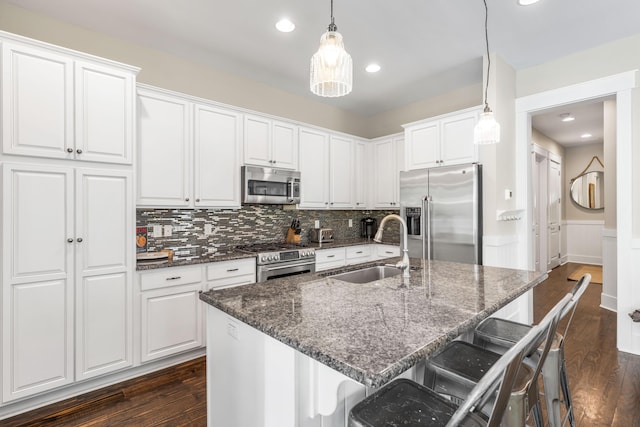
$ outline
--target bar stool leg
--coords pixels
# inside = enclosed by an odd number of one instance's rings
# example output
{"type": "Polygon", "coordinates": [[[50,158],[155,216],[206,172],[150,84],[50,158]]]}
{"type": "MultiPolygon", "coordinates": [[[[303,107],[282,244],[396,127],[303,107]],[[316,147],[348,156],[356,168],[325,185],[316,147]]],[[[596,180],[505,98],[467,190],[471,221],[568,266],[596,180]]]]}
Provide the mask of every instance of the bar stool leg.
{"type": "Polygon", "coordinates": [[[544,387],[544,396],[548,414],[549,424],[550,427],[561,427],[562,423],[560,411],[560,372],[561,368],[560,351],[557,347],[549,351],[547,358],[542,368],[542,375],[544,387]]]}
{"type": "Polygon", "coordinates": [[[561,364],[560,377],[560,382],[564,398],[565,405],[567,409],[569,423],[571,427],[576,427],[574,415],[572,402],[570,394],[567,373],[566,368],[566,364],[563,356],[561,364]]]}

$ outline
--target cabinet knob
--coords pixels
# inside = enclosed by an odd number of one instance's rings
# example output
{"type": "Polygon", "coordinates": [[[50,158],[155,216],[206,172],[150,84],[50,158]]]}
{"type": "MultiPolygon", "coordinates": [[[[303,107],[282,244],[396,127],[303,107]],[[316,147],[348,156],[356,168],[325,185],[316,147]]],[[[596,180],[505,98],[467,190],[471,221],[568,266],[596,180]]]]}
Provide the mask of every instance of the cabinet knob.
{"type": "Polygon", "coordinates": [[[330,205],[333,205],[335,203],[331,202],[330,205]]]}
{"type": "Polygon", "coordinates": [[[328,202],[323,203],[326,205],[328,205],[328,202]]]}
{"type": "Polygon", "coordinates": [[[73,149],[72,148],[68,148],[65,150],[69,153],[73,153],[73,149]]]}
{"type": "Polygon", "coordinates": [[[78,149],[76,150],[77,154],[82,154],[83,150],[82,149],[78,149]]]}
{"type": "Polygon", "coordinates": [[[186,199],[185,197],[185,201],[189,202],[187,201],[191,200],[187,197],[186,199]]]}
{"type": "Polygon", "coordinates": [[[72,243],[74,241],[73,238],[68,238],[67,241],[68,243],[72,243]]]}
{"type": "Polygon", "coordinates": [[[195,202],[196,200],[196,202],[200,202],[200,198],[196,198],[195,202]]]}
{"type": "Polygon", "coordinates": [[[79,237],[78,239],[77,237],[77,242],[79,242],[79,243],[83,241],[83,238],[79,237]]]}

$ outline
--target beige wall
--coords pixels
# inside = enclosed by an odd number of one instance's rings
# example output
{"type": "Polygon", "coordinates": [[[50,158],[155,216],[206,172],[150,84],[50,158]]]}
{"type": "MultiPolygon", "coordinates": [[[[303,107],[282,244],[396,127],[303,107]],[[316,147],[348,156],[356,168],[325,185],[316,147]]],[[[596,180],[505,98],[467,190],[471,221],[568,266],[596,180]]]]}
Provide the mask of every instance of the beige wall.
{"type": "Polygon", "coordinates": [[[536,144],[542,148],[561,157],[564,157],[565,150],[564,147],[559,144],[555,141],[549,138],[533,127],[532,132],[532,143],[536,144]]]}
{"type": "MultiPolygon", "coordinates": [[[[606,204],[604,210],[591,210],[580,207],[570,199],[570,181],[581,173],[587,166],[593,157],[596,156],[607,166],[604,162],[604,148],[603,143],[598,143],[572,147],[565,148],[565,156],[563,160],[563,166],[565,170],[564,200],[565,218],[567,221],[576,220],[586,221],[593,220],[603,221],[605,218],[606,204]]],[[[603,169],[595,160],[588,171],[602,171],[603,169]]],[[[609,177],[609,174],[605,174],[605,183],[609,177]]],[[[608,168],[604,168],[608,173],[608,168]]]]}

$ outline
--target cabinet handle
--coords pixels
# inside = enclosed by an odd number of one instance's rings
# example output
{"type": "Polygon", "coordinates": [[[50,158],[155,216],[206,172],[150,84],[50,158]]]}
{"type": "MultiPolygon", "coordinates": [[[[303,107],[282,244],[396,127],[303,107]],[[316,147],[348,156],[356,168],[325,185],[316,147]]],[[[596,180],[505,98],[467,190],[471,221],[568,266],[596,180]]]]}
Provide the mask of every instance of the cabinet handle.
{"type": "Polygon", "coordinates": [[[330,205],[333,205],[334,203],[335,202],[331,202],[330,205]]]}
{"type": "Polygon", "coordinates": [[[73,149],[72,148],[68,148],[65,150],[69,153],[73,153],[73,149]]]}
{"type": "Polygon", "coordinates": [[[67,241],[68,243],[72,243],[74,241],[73,238],[68,238],[67,241]]]}
{"type": "Polygon", "coordinates": [[[168,281],[181,279],[181,276],[173,276],[175,277],[169,277],[165,279],[168,281]]]}
{"type": "Polygon", "coordinates": [[[239,270],[239,268],[235,268],[231,269],[227,269],[227,272],[234,272],[239,270]]]}
{"type": "Polygon", "coordinates": [[[331,258],[335,257],[335,255],[327,255],[327,258],[331,258]]]}
{"type": "Polygon", "coordinates": [[[358,251],[355,253],[360,254],[364,253],[362,252],[364,251],[358,251]]]}
{"type": "Polygon", "coordinates": [[[200,202],[200,198],[196,198],[195,202],[196,200],[196,202],[200,202]]]}
{"type": "Polygon", "coordinates": [[[83,238],[79,237],[78,239],[77,237],[77,242],[79,242],[79,243],[83,241],[83,238]]]}
{"type": "Polygon", "coordinates": [[[393,252],[391,251],[385,251],[386,254],[393,254],[393,252]]]}
{"type": "Polygon", "coordinates": [[[328,205],[328,202],[325,202],[325,205],[328,205]]]}
{"type": "Polygon", "coordinates": [[[83,150],[82,149],[78,149],[76,150],[77,154],[82,154],[83,150]]]}
{"type": "Polygon", "coordinates": [[[190,200],[188,196],[186,199],[185,197],[185,201],[189,202],[188,201],[190,200]]]}

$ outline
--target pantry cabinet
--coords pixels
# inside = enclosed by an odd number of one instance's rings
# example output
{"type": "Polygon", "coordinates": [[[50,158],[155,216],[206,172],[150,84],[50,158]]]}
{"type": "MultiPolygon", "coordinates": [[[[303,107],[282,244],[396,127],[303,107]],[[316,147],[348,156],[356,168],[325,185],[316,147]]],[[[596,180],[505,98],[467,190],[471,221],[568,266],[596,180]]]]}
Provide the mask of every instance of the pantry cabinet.
{"type": "Polygon", "coordinates": [[[295,125],[259,116],[251,115],[244,115],[244,164],[297,170],[298,166],[298,129],[295,125]]]}
{"type": "Polygon", "coordinates": [[[354,205],[354,143],[353,139],[335,135],[312,129],[300,128],[300,161],[301,183],[301,197],[300,208],[328,209],[352,209],[354,205]]]}
{"type": "Polygon", "coordinates": [[[132,306],[131,302],[133,245],[130,236],[133,225],[131,172],[16,163],[3,163],[2,168],[2,224],[3,236],[2,281],[2,351],[3,403],[88,378],[132,365],[132,306]]]}
{"type": "Polygon", "coordinates": [[[62,159],[70,159],[108,163],[131,164],[133,157],[135,102],[135,79],[137,68],[46,45],[4,33],[0,37],[2,56],[1,88],[3,93],[2,102],[2,150],[3,154],[62,159]]]}
{"type": "Polygon", "coordinates": [[[192,208],[205,207],[240,208],[240,159],[241,113],[169,91],[141,85],[138,89],[138,154],[137,205],[152,207],[177,207],[192,208]]]}
{"type": "Polygon", "coordinates": [[[473,142],[473,131],[479,117],[480,108],[473,108],[405,125],[406,156],[405,163],[407,170],[467,163],[477,161],[477,149],[473,142]]]}

